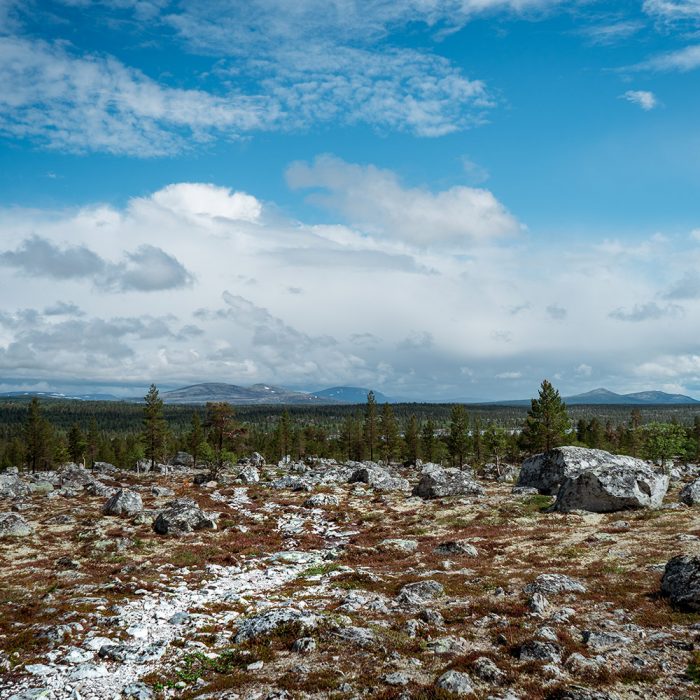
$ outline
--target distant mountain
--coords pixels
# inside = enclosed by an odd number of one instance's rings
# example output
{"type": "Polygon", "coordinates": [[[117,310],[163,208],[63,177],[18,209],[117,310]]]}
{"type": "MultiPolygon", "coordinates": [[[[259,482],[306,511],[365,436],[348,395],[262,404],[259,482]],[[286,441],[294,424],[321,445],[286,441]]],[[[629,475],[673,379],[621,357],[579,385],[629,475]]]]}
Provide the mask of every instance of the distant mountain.
{"type": "Polygon", "coordinates": [[[32,398],[66,400],[91,401],[118,401],[122,399],[114,395],[101,393],[95,394],[68,394],[56,392],[20,391],[4,392],[0,393],[0,398],[32,398]]]}
{"type": "Polygon", "coordinates": [[[582,394],[563,398],[565,402],[572,405],[579,404],[635,405],[649,405],[654,404],[659,405],[663,404],[668,405],[700,404],[700,402],[688,396],[679,394],[671,394],[660,391],[648,391],[625,394],[618,394],[603,388],[599,388],[582,394]]]}
{"type": "MultiPolygon", "coordinates": [[[[331,400],[334,402],[346,404],[362,404],[366,403],[368,394],[370,390],[365,388],[342,386],[338,386],[314,392],[315,396],[331,400]]],[[[374,392],[377,403],[395,403],[392,399],[375,390],[374,392]]]]}
{"type": "Polygon", "coordinates": [[[202,383],[169,391],[161,392],[161,397],[166,404],[201,404],[209,402],[225,402],[242,405],[261,404],[331,404],[335,402],[330,399],[308,393],[292,391],[287,388],[258,384],[247,387],[223,383],[202,383]]]}

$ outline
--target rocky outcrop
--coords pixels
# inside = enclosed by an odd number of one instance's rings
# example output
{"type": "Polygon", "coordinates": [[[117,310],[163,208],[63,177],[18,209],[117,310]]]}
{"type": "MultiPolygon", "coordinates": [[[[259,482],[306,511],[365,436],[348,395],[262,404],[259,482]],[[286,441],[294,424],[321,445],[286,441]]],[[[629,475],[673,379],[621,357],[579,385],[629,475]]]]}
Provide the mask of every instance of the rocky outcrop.
{"type": "Polygon", "coordinates": [[[103,505],[103,513],[106,515],[124,515],[131,516],[143,511],[143,504],[141,496],[137,493],[128,489],[120,489],[103,505]]]}
{"type": "Polygon", "coordinates": [[[589,469],[567,478],[561,484],[554,507],[555,510],[566,512],[574,510],[581,510],[593,512],[613,512],[623,510],[660,507],[669,485],[669,476],[655,472],[651,466],[635,459],[633,464],[611,464],[589,469]]]}
{"type": "Polygon", "coordinates": [[[200,529],[216,529],[216,524],[213,518],[201,510],[193,499],[181,498],[168,503],[165,509],[159,513],[153,525],[153,529],[157,534],[180,536],[200,529]]]}
{"type": "Polygon", "coordinates": [[[32,527],[26,522],[22,516],[16,513],[2,513],[0,516],[0,539],[5,538],[23,537],[31,535],[33,531],[32,527]]]}
{"type": "Polygon", "coordinates": [[[244,620],[239,624],[235,642],[239,644],[248,640],[270,635],[280,628],[290,626],[298,627],[301,632],[315,629],[320,623],[322,618],[316,614],[289,607],[287,608],[274,608],[244,620]]]}
{"type": "Polygon", "coordinates": [[[470,473],[452,468],[432,468],[424,471],[418,483],[413,490],[413,495],[426,499],[439,498],[453,496],[480,496],[484,494],[483,488],[474,481],[470,473]]]}
{"type": "Polygon", "coordinates": [[[557,448],[545,453],[535,455],[523,462],[519,476],[517,486],[535,488],[542,494],[556,495],[560,486],[566,479],[574,477],[585,471],[602,467],[619,467],[626,470],[649,467],[646,462],[632,457],[617,455],[601,450],[570,446],[557,448]]]}
{"type": "Polygon", "coordinates": [[[671,603],[682,608],[694,611],[700,611],[700,556],[679,555],[671,559],[666,565],[661,583],[661,592],[670,599],[671,603]]]}
{"type": "Polygon", "coordinates": [[[334,507],[339,505],[339,498],[333,495],[324,493],[319,493],[311,496],[303,502],[305,508],[316,508],[328,506],[334,507]]]}
{"type": "Polygon", "coordinates": [[[29,495],[31,492],[29,485],[24,482],[17,474],[9,473],[4,474],[0,474],[0,499],[5,498],[20,498],[29,495]]]}
{"type": "Polygon", "coordinates": [[[690,506],[700,505],[700,477],[689,484],[686,485],[681,491],[679,495],[679,500],[680,502],[690,506]]]}
{"type": "Polygon", "coordinates": [[[523,590],[527,593],[532,594],[538,593],[551,595],[556,594],[574,592],[586,593],[586,587],[578,580],[563,574],[551,573],[542,573],[531,583],[526,585],[523,590]]]}
{"type": "Polygon", "coordinates": [[[407,491],[410,487],[407,480],[399,477],[392,476],[389,472],[373,462],[367,462],[353,472],[349,479],[349,483],[364,483],[379,491],[407,491]]]}

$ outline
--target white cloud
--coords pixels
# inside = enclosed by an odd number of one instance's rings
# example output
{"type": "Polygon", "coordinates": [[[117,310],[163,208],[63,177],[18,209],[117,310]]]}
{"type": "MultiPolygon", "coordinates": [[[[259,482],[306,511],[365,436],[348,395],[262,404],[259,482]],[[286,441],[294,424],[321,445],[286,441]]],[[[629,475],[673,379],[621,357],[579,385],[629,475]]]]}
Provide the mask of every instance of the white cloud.
{"type": "Polygon", "coordinates": [[[590,377],[593,371],[592,367],[588,364],[582,363],[576,367],[574,371],[576,375],[583,377],[590,377]]]}
{"type": "Polygon", "coordinates": [[[658,106],[658,101],[653,92],[642,90],[629,90],[622,95],[622,98],[638,106],[645,111],[650,111],[658,106]]]}
{"type": "Polygon", "coordinates": [[[660,54],[627,69],[630,70],[646,70],[660,72],[688,72],[696,69],[700,67],[700,45],[689,45],[684,48],[660,54]]]}
{"type": "Polygon", "coordinates": [[[312,164],[297,162],[287,170],[287,181],[294,189],[321,189],[324,193],[310,194],[310,200],[342,214],[354,224],[365,228],[375,234],[405,241],[420,246],[458,246],[516,233],[521,229],[518,222],[488,190],[457,186],[435,194],[424,188],[404,188],[394,172],[373,167],[350,164],[330,156],[320,156],[312,164]]]}
{"type": "Polygon", "coordinates": [[[651,320],[659,320],[675,318],[679,318],[683,316],[684,312],[682,307],[676,304],[668,304],[664,306],[660,306],[655,301],[642,304],[636,304],[630,311],[620,307],[614,310],[609,313],[609,317],[619,321],[634,322],[641,322],[651,320]]]}
{"type": "Polygon", "coordinates": [[[643,5],[643,10],[648,14],[662,21],[669,22],[674,22],[688,20],[700,20],[700,0],[644,0],[643,5]]]}

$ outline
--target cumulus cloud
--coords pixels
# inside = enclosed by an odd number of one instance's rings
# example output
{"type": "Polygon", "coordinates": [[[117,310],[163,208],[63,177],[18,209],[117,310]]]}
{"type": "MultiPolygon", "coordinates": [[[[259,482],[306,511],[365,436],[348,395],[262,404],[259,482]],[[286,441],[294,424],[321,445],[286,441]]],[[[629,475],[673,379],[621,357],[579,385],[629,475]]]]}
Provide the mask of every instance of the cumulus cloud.
{"type": "Polygon", "coordinates": [[[243,192],[233,192],[230,188],[220,187],[212,184],[202,183],[177,183],[165,187],[152,195],[150,201],[181,216],[203,216],[253,222],[259,221],[262,211],[262,203],[254,197],[243,192]]]}
{"type": "Polygon", "coordinates": [[[23,241],[17,249],[0,253],[0,265],[16,268],[27,275],[62,280],[91,280],[98,288],[108,291],[153,291],[179,288],[192,283],[192,276],[178,260],[157,247],[144,245],[132,252],[125,252],[123,260],[118,263],[110,263],[84,245],[60,247],[49,240],[35,235],[23,241]]]}
{"type": "Polygon", "coordinates": [[[683,308],[676,304],[669,304],[661,306],[655,302],[647,302],[649,303],[635,305],[632,309],[628,310],[621,307],[614,310],[609,313],[609,317],[619,321],[632,322],[639,322],[672,318],[680,318],[683,314],[683,308]]]}
{"type": "Polygon", "coordinates": [[[660,54],[640,63],[630,67],[629,70],[643,70],[661,72],[688,72],[697,69],[700,65],[700,44],[693,44],[680,49],[660,54]]]}
{"type": "Polygon", "coordinates": [[[308,197],[311,201],[343,215],[353,223],[379,235],[400,239],[421,246],[462,245],[468,242],[481,241],[516,233],[521,229],[518,222],[494,196],[489,190],[458,186],[434,194],[425,188],[404,188],[394,172],[373,167],[351,164],[329,155],[317,157],[313,163],[298,162],[289,167],[286,174],[288,184],[295,189],[313,189],[320,190],[308,197]]]}
{"type": "Polygon", "coordinates": [[[658,101],[653,92],[642,90],[629,90],[622,95],[622,98],[638,106],[645,111],[650,111],[658,106],[658,101]]]}
{"type": "Polygon", "coordinates": [[[681,300],[700,299],[700,276],[697,272],[689,271],[665,293],[664,298],[671,300],[681,300]]]}

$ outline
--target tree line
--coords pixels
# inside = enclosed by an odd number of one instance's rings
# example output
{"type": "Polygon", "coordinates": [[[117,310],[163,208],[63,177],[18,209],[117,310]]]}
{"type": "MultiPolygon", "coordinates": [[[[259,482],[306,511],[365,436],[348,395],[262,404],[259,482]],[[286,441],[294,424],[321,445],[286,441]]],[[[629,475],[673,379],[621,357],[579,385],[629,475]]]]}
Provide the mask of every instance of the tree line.
{"type": "Polygon", "coordinates": [[[459,466],[468,464],[477,469],[490,462],[499,466],[563,444],[576,444],[663,462],[674,457],[700,461],[700,415],[696,412],[690,425],[671,420],[643,422],[642,410],[626,408],[626,419],[615,423],[592,416],[573,421],[571,413],[552,384],[546,380],[518,423],[456,404],[449,407],[449,415],[434,418],[430,412],[410,411],[410,405],[378,404],[373,392],[369,392],[365,406],[344,407],[332,420],[318,421],[316,414],[300,414],[287,407],[271,415],[269,406],[262,414],[266,420],[251,420],[248,410],[236,409],[226,402],[212,402],[203,407],[178,407],[177,420],[171,420],[172,408],[164,405],[156,385],[152,385],[139,408],[139,424],[125,429],[108,429],[93,415],[86,421],[73,421],[68,428],[58,426],[45,415],[44,406],[34,397],[25,410],[23,424],[2,428],[0,435],[0,469],[16,466],[39,471],[70,461],[91,466],[98,460],[131,469],[138,461],[164,462],[180,451],[191,453],[196,463],[219,467],[257,450],[273,462],[288,456],[294,460],[317,457],[359,461],[366,460],[414,464],[419,460],[459,466]]]}

